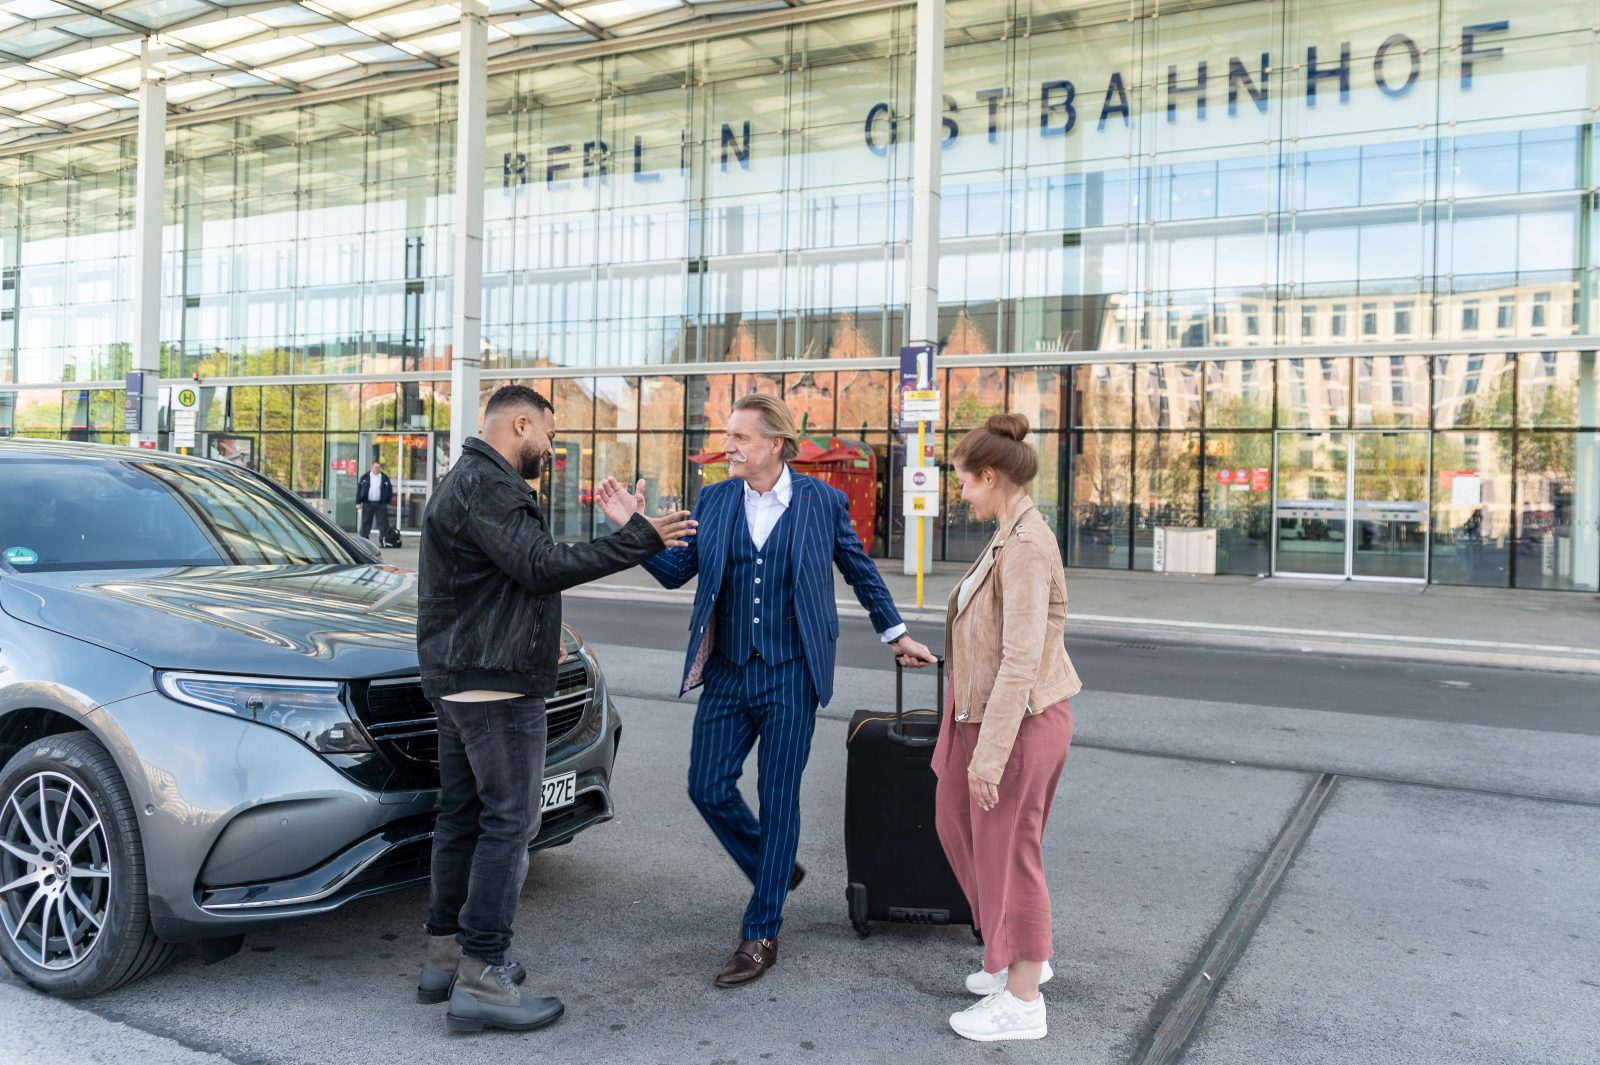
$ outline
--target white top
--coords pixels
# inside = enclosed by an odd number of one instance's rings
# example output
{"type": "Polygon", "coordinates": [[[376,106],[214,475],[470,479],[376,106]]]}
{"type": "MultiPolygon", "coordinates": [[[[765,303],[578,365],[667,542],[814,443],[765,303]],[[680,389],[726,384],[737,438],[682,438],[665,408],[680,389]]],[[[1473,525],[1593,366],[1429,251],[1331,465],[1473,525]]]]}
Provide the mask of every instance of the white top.
{"type": "Polygon", "coordinates": [[[957,602],[957,612],[965,608],[975,587],[982,579],[986,571],[992,563],[992,551],[995,540],[998,536],[998,529],[995,534],[986,545],[980,558],[982,564],[976,566],[962,582],[957,602]]]}
{"type": "Polygon", "coordinates": [[[382,474],[376,475],[369,475],[369,482],[368,501],[375,502],[381,501],[382,493],[382,474]]]}

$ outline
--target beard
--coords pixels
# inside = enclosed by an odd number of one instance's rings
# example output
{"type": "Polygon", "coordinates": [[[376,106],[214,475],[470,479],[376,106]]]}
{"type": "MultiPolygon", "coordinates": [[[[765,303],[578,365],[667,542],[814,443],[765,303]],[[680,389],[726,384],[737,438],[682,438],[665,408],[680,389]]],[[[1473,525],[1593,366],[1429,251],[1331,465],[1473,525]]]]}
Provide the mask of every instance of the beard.
{"type": "Polygon", "coordinates": [[[529,480],[538,478],[542,472],[544,461],[544,453],[531,441],[523,445],[518,465],[518,472],[523,479],[529,480]]]}

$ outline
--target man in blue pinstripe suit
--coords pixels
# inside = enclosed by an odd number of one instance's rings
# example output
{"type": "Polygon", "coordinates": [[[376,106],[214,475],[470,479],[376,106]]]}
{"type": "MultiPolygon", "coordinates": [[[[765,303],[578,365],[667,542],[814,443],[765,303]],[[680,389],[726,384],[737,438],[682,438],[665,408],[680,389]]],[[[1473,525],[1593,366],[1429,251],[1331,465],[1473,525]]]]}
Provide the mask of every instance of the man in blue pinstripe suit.
{"type": "MultiPolygon", "coordinates": [[[[785,897],[805,876],[798,862],[800,780],[809,755],[817,707],[831,699],[838,625],[832,569],[836,564],[869,614],[874,628],[904,664],[918,666],[934,662],[930,649],[910,638],[879,573],[853,530],[844,493],[787,466],[798,452],[799,436],[790,410],[774,396],[749,395],[737,401],[726,429],[730,479],[702,490],[694,510],[699,535],[685,547],[662,551],[642,564],[665,587],[676,588],[699,575],[681,694],[704,684],[694,723],[689,770],[689,794],[721,843],[753,883],[739,945],[715,980],[718,987],[736,987],[760,978],[775,961],[785,897]],[[736,788],[744,762],[758,740],[759,819],[736,788]]],[[[613,523],[624,524],[644,500],[609,481],[597,491],[597,501],[613,523]]]]}

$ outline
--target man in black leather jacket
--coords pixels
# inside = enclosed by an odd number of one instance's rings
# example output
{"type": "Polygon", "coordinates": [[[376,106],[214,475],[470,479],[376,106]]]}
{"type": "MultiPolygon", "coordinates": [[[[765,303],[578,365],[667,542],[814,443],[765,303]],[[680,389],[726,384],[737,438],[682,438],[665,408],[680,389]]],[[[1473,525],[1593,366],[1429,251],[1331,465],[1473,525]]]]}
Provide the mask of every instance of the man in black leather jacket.
{"type": "Polygon", "coordinates": [[[588,544],[556,544],[528,480],[538,475],[554,438],[553,407],[542,395],[524,386],[509,385],[497,390],[486,405],[482,438],[470,438],[429,502],[423,522],[418,577],[418,649],[424,690],[437,712],[441,803],[433,841],[427,953],[418,990],[419,1001],[440,1001],[448,992],[450,1028],[475,1031],[487,1026],[526,1031],[552,1022],[563,1013],[560,1000],[521,995],[522,966],[505,964],[516,904],[527,870],[529,843],[538,830],[546,734],[544,699],[554,693],[561,645],[561,590],[628,568],[694,534],[683,511],[652,519],[637,514],[616,532],[588,544]]]}

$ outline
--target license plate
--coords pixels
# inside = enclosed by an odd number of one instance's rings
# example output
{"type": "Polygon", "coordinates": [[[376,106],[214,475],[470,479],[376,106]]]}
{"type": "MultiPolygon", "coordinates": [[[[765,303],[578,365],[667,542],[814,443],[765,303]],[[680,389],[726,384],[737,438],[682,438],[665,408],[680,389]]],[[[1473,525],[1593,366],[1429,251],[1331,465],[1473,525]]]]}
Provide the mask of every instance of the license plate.
{"type": "Polygon", "coordinates": [[[543,780],[541,813],[572,805],[575,801],[576,772],[570,772],[558,777],[543,780]]]}

